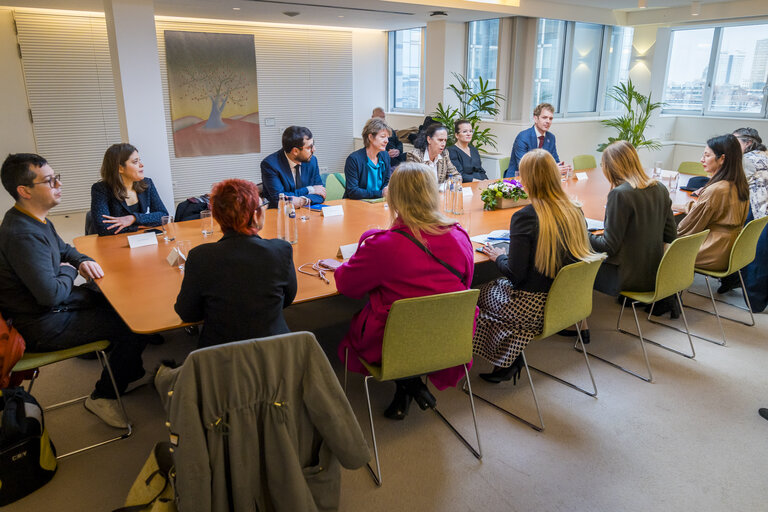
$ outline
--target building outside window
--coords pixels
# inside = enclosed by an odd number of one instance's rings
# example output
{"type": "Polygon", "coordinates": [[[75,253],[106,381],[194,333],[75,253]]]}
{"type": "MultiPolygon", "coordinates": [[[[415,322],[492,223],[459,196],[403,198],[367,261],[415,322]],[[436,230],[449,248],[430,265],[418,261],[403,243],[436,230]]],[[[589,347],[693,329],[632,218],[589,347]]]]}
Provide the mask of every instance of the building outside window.
{"type": "Polygon", "coordinates": [[[424,28],[415,28],[389,32],[389,75],[390,109],[394,111],[408,111],[419,112],[423,111],[424,81],[424,28]]]}
{"type": "Polygon", "coordinates": [[[478,78],[481,77],[489,82],[488,87],[497,88],[499,29],[500,20],[495,18],[490,20],[468,22],[467,78],[475,88],[478,84],[478,78]]]}

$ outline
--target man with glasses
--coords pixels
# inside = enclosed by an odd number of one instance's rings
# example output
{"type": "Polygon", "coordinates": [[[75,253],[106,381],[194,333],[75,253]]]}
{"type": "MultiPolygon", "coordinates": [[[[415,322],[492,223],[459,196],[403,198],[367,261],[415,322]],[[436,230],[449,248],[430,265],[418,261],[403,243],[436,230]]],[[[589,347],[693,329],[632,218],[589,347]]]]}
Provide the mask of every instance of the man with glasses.
{"type": "MultiPolygon", "coordinates": [[[[0,227],[0,311],[6,319],[10,319],[26,341],[26,349],[31,352],[55,351],[107,339],[113,344],[109,359],[119,393],[125,392],[129,383],[139,381],[144,375],[141,354],[149,336],[134,335],[93,285],[73,286],[78,273],[88,280],[101,278],[104,274],[99,264],[76,250],[61,239],[47,215],[61,200],[61,180],[44,158],[35,154],[11,154],[5,160],[0,171],[3,186],[15,200],[15,205],[7,211],[0,227]]],[[[85,402],[85,407],[109,425],[118,428],[127,428],[126,419],[118,405],[109,375],[105,368],[92,394],[85,402]]]]}
{"type": "Polygon", "coordinates": [[[261,169],[264,192],[270,208],[277,208],[280,193],[290,198],[296,207],[325,202],[326,190],[320,177],[318,164],[314,152],[314,143],[311,131],[307,127],[289,126],[282,135],[282,149],[266,157],[261,163],[261,169]]]}
{"type": "Polygon", "coordinates": [[[518,175],[518,168],[519,162],[526,153],[532,149],[541,148],[549,152],[554,158],[560,168],[561,172],[568,172],[571,166],[565,162],[561,162],[557,153],[555,136],[549,131],[553,121],[554,115],[554,107],[548,103],[541,103],[535,107],[533,114],[534,126],[519,133],[515,139],[512,150],[508,168],[504,174],[505,177],[514,177],[518,175]]]}

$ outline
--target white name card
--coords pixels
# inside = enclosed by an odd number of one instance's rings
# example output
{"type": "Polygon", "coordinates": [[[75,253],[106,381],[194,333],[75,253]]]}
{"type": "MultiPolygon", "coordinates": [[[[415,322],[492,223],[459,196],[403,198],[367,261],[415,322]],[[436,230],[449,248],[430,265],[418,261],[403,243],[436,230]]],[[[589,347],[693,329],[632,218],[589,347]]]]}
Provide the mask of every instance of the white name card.
{"type": "Polygon", "coordinates": [[[336,255],[344,260],[351,258],[355,253],[358,247],[358,243],[349,244],[340,246],[338,251],[336,255]]]}
{"type": "Polygon", "coordinates": [[[149,233],[144,233],[133,235],[127,237],[130,249],[132,249],[140,247],[154,245],[158,245],[156,233],[149,233]]]}
{"type": "Polygon", "coordinates": [[[174,247],[169,254],[166,259],[170,266],[177,266],[179,259],[181,256],[177,249],[177,248],[174,247]]]}
{"type": "Polygon", "coordinates": [[[342,205],[333,205],[331,206],[326,206],[322,208],[322,213],[324,217],[340,216],[344,216],[344,211],[342,205]]]}
{"type": "Polygon", "coordinates": [[[576,175],[577,180],[581,181],[582,180],[587,180],[588,178],[588,174],[585,172],[577,172],[576,175]]]}
{"type": "Polygon", "coordinates": [[[473,196],[473,192],[472,188],[468,187],[463,187],[462,190],[463,197],[473,196]]]}
{"type": "Polygon", "coordinates": [[[661,173],[661,177],[667,179],[673,179],[679,174],[675,171],[671,170],[662,170],[661,173]]]}

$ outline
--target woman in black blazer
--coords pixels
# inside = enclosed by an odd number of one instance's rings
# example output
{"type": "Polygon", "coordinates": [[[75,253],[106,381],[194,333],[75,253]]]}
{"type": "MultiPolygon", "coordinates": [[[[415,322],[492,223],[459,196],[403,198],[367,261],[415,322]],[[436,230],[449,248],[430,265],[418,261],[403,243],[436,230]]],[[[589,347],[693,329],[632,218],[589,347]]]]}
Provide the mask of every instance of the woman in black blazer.
{"type": "Polygon", "coordinates": [[[454,128],[454,132],[456,139],[456,144],[448,147],[448,151],[451,161],[462,176],[463,183],[488,179],[486,172],[484,171],[478,149],[471,144],[473,133],[473,129],[471,123],[463,118],[455,122],[454,128]]]}
{"type": "Polygon", "coordinates": [[[103,179],[92,186],[91,219],[99,235],[108,235],[124,232],[136,232],[140,226],[152,227],[160,225],[162,216],[169,215],[151,179],[144,177],[143,164],[135,147],[127,143],[119,143],[109,147],[105,153],[100,173],[103,179]]]}
{"type": "Polygon", "coordinates": [[[263,239],[257,234],[263,227],[266,203],[261,202],[256,184],[244,180],[230,179],[214,185],[211,196],[212,215],[225,234],[218,242],[197,246],[190,251],[185,266],[183,282],[175,306],[176,311],[184,322],[204,322],[199,342],[200,347],[281,334],[290,332],[283,315],[283,309],[292,303],[298,290],[291,246],[287,241],[276,239],[263,239]]]}

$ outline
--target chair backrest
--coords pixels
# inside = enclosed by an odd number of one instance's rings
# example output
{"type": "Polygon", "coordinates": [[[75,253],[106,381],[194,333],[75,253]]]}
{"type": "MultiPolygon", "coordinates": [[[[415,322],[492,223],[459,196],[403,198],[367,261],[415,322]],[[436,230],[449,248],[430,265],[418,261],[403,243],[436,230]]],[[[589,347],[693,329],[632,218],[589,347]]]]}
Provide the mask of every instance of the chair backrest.
{"type": "Polygon", "coordinates": [[[345,188],[343,184],[339,182],[337,175],[338,174],[329,174],[326,179],[326,201],[342,199],[345,191],[345,188]]]}
{"type": "Polygon", "coordinates": [[[751,263],[755,258],[757,242],[763,230],[768,222],[768,215],[759,219],[754,219],[745,225],[735,241],[731,250],[728,269],[729,274],[741,269],[751,263]]]}
{"type": "Polygon", "coordinates": [[[706,172],[700,162],[692,161],[684,161],[679,164],[678,171],[680,173],[689,174],[693,175],[706,176],[706,172]]]}
{"type": "Polygon", "coordinates": [[[597,167],[596,158],[592,155],[583,154],[585,155],[578,155],[573,158],[573,166],[574,170],[591,169],[597,167]]]}
{"type": "Polygon", "coordinates": [[[94,221],[93,223],[92,212],[88,210],[85,215],[85,224],[84,229],[85,235],[89,235],[96,234],[97,230],[94,221]]]}
{"type": "Polygon", "coordinates": [[[548,293],[544,311],[544,324],[542,333],[536,337],[542,339],[562,330],[571,327],[576,323],[590,316],[592,309],[593,288],[596,275],[603,259],[591,262],[580,261],[562,267],[558,272],[548,293]]]}
{"type": "Polygon", "coordinates": [[[381,380],[389,380],[424,374],[466,363],[472,359],[472,345],[473,329],[477,300],[480,290],[471,289],[461,291],[399,300],[393,303],[386,323],[382,347],[381,380]]]}
{"type": "Polygon", "coordinates": [[[346,188],[346,181],[345,174],[343,173],[333,173],[332,175],[336,177],[336,178],[342,186],[342,187],[346,188]]]}
{"type": "Polygon", "coordinates": [[[505,157],[498,160],[499,163],[500,175],[502,178],[508,167],[509,167],[510,157],[505,157]]]}
{"type": "Polygon", "coordinates": [[[709,233],[709,229],[698,233],[680,237],[672,242],[663,256],[657,271],[655,292],[653,301],[667,297],[686,289],[693,283],[695,261],[701,245],[709,233]]]}

